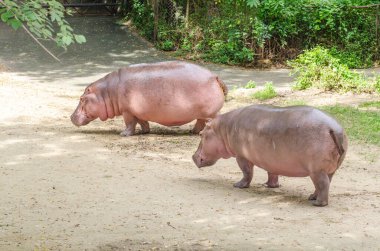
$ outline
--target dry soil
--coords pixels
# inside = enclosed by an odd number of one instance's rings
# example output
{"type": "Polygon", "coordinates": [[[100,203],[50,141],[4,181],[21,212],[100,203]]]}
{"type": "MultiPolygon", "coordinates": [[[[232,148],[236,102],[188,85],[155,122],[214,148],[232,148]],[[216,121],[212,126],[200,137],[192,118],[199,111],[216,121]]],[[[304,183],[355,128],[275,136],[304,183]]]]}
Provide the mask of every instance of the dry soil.
{"type": "MultiPolygon", "coordinates": [[[[138,135],[126,138],[118,136],[123,124],[121,118],[105,122],[95,121],[85,127],[77,128],[71,124],[69,117],[76,106],[83,87],[67,88],[63,85],[48,85],[8,72],[2,72],[0,76],[0,199],[0,250],[260,250],[380,250],[380,160],[378,147],[351,142],[346,159],[334,177],[330,191],[330,204],[323,208],[313,207],[307,200],[308,195],[314,191],[310,178],[294,178],[280,177],[281,188],[269,189],[262,186],[266,179],[266,172],[256,167],[252,186],[247,189],[236,189],[231,185],[243,176],[234,160],[220,160],[215,166],[199,170],[192,162],[191,157],[199,142],[199,137],[188,133],[192,125],[170,128],[152,124],[152,132],[147,135],[138,135]]],[[[310,93],[304,97],[300,94],[289,93],[270,102],[282,104],[300,98],[311,102],[346,102],[339,96],[310,93]]],[[[254,102],[246,99],[231,99],[222,110],[226,111],[254,102]]],[[[345,100],[360,102],[363,96],[351,96],[345,100]]]]}

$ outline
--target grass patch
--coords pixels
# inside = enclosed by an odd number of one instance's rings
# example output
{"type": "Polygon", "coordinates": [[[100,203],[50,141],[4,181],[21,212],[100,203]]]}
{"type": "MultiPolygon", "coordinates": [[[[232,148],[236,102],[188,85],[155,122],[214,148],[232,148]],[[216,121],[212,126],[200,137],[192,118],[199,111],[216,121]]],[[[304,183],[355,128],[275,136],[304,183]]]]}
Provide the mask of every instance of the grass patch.
{"type": "Polygon", "coordinates": [[[378,145],[380,146],[380,112],[376,111],[360,111],[359,109],[347,106],[325,106],[320,108],[327,112],[339,120],[345,129],[348,136],[350,140],[355,140],[364,143],[378,145]]]}
{"type": "Polygon", "coordinates": [[[298,100],[294,99],[296,100],[287,100],[282,103],[283,106],[296,106],[307,105],[306,101],[302,100],[298,100]]]}
{"type": "Polygon", "coordinates": [[[273,98],[277,96],[277,94],[273,86],[273,83],[271,82],[267,82],[264,87],[264,89],[253,94],[252,97],[256,99],[261,100],[261,101],[273,98]]]}
{"type": "Polygon", "coordinates": [[[243,87],[246,89],[251,89],[256,88],[257,84],[252,80],[249,80],[245,86],[243,87]]]}
{"type": "Polygon", "coordinates": [[[372,101],[370,102],[365,102],[360,104],[359,107],[362,108],[380,108],[380,101],[372,101]]]}

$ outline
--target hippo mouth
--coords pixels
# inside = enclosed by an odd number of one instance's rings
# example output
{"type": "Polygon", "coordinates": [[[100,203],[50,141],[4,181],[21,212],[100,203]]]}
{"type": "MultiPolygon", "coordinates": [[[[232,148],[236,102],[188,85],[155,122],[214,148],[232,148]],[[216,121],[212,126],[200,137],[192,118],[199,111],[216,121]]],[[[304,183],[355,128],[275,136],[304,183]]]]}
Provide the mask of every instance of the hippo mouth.
{"type": "Polygon", "coordinates": [[[73,124],[78,127],[83,126],[89,124],[91,120],[85,115],[80,116],[73,114],[72,114],[70,118],[73,124]]]}
{"type": "Polygon", "coordinates": [[[200,155],[194,154],[192,157],[193,161],[198,168],[207,167],[205,166],[210,166],[216,163],[216,161],[212,160],[208,160],[206,159],[201,157],[200,155]]]}

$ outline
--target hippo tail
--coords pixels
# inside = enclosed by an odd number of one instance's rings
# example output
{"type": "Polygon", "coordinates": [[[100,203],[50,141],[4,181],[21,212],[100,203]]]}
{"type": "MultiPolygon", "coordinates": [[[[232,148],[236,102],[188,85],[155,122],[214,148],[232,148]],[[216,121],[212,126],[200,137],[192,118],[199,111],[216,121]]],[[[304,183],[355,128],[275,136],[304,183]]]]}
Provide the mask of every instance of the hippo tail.
{"type": "Polygon", "coordinates": [[[334,130],[330,129],[329,131],[330,135],[332,138],[334,142],[340,156],[339,155],[338,163],[338,167],[340,166],[345,156],[347,148],[346,150],[344,146],[345,145],[347,145],[343,142],[346,140],[343,132],[337,134],[334,130]]]}
{"type": "Polygon", "coordinates": [[[219,85],[222,90],[225,97],[227,96],[228,92],[228,88],[221,79],[217,76],[216,75],[216,79],[219,85]]]}

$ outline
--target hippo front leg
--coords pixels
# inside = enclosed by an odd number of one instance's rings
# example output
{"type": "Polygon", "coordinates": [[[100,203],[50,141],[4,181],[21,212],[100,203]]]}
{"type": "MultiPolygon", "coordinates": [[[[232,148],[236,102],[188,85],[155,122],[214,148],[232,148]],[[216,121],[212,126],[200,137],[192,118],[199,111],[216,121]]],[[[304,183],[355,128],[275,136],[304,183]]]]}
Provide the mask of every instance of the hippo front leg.
{"type": "Polygon", "coordinates": [[[135,128],[138,121],[137,118],[130,114],[126,112],[125,111],[122,115],[126,126],[125,130],[120,133],[121,136],[131,136],[135,134],[135,128]]]}
{"type": "Polygon", "coordinates": [[[237,157],[236,159],[239,166],[243,173],[243,178],[238,182],[234,184],[234,187],[243,188],[247,188],[249,187],[253,177],[253,164],[244,158],[242,157],[237,157]]]}
{"type": "Polygon", "coordinates": [[[329,177],[326,173],[321,172],[319,173],[312,173],[310,176],[312,180],[315,187],[315,192],[311,195],[309,196],[309,200],[313,200],[313,205],[318,206],[324,206],[328,205],[328,198],[330,182],[331,179],[329,177]]]}

